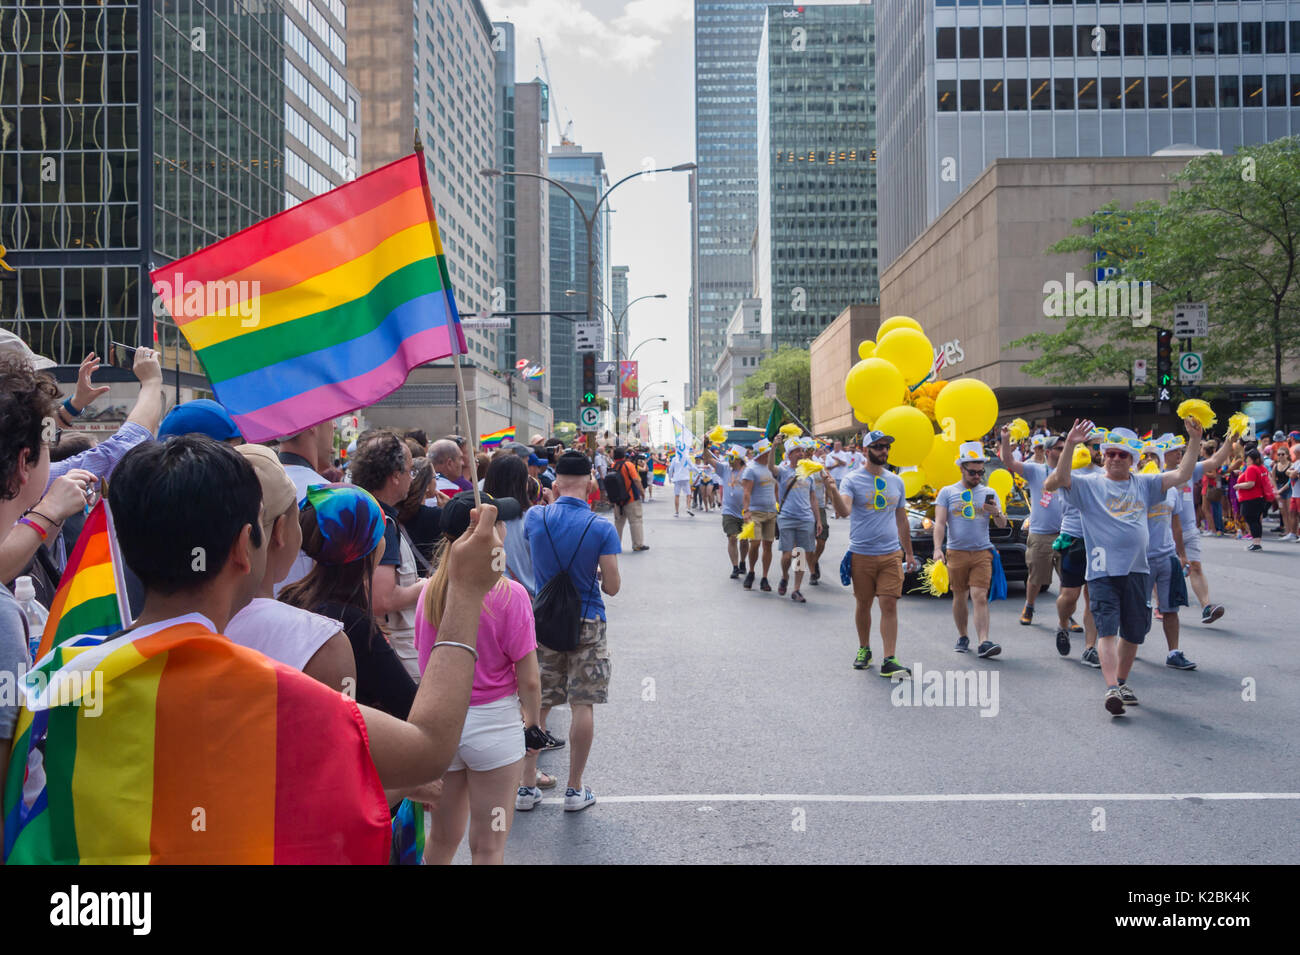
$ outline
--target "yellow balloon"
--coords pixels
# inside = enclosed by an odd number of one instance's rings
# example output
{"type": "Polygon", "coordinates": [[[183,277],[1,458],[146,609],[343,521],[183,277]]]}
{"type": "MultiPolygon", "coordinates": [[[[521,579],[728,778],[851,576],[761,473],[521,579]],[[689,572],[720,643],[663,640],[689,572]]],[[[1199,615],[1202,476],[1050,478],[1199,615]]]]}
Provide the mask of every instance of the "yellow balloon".
{"type": "Polygon", "coordinates": [[[858,352],[860,359],[864,360],[872,357],[875,349],[875,342],[871,340],[864,340],[858,347],[858,352]]]}
{"type": "Polygon", "coordinates": [[[912,406],[902,405],[887,410],[878,417],[873,428],[895,438],[890,447],[888,462],[897,467],[920,465],[930,451],[935,437],[932,424],[925,414],[912,406]]]}
{"type": "Polygon", "coordinates": [[[993,390],[983,382],[970,377],[950,381],[935,400],[935,420],[944,430],[945,437],[954,438],[957,442],[981,439],[996,423],[998,415],[998,403],[993,390]],[[951,425],[945,420],[951,418],[951,425]]]}
{"type": "Polygon", "coordinates": [[[918,469],[906,470],[899,473],[904,483],[905,495],[908,499],[914,497],[921,492],[924,487],[926,482],[924,473],[918,469]]]}
{"type": "Polygon", "coordinates": [[[897,315],[889,318],[880,324],[877,330],[877,342],[894,329],[903,327],[912,328],[918,331],[924,332],[922,326],[914,319],[907,316],[897,315]]]}
{"type": "Polygon", "coordinates": [[[878,340],[874,356],[894,364],[902,374],[905,381],[909,385],[918,383],[929,374],[934,361],[933,347],[923,332],[909,327],[897,327],[878,340]]]}
{"type": "Polygon", "coordinates": [[[906,387],[902,375],[892,363],[873,356],[857,363],[850,371],[845,381],[845,395],[851,407],[864,419],[877,417],[886,410],[903,403],[906,393],[906,387]]]}
{"type": "Polygon", "coordinates": [[[959,443],[942,435],[938,435],[934,438],[931,450],[922,463],[922,469],[930,486],[937,489],[956,483],[961,477],[960,469],[955,462],[959,449],[959,443]]]}
{"type": "Polygon", "coordinates": [[[1006,513],[1007,503],[1013,484],[1011,472],[1005,469],[1000,469],[992,472],[988,477],[987,485],[997,493],[1000,499],[1003,512],[1006,513]]]}
{"type": "Polygon", "coordinates": [[[864,424],[870,426],[874,420],[874,416],[868,414],[864,411],[854,407],[854,415],[857,420],[864,424]]]}

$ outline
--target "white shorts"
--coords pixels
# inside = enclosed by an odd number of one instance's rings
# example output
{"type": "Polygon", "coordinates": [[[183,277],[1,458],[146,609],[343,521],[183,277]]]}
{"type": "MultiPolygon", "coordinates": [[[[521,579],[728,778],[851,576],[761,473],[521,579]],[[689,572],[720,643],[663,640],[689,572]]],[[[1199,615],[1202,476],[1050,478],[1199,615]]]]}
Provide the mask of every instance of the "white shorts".
{"type": "Polygon", "coordinates": [[[478,772],[486,772],[510,765],[525,757],[525,747],[523,727],[518,696],[513,694],[501,699],[468,708],[460,742],[457,751],[448,767],[448,771],[468,769],[478,772]]]}
{"type": "Polygon", "coordinates": [[[675,495],[686,495],[690,493],[690,486],[688,481],[675,481],[673,485],[675,495]]]}
{"type": "Polygon", "coordinates": [[[1199,534],[1191,535],[1184,535],[1184,549],[1186,558],[1190,562],[1200,562],[1202,558],[1201,544],[1199,534]]]}

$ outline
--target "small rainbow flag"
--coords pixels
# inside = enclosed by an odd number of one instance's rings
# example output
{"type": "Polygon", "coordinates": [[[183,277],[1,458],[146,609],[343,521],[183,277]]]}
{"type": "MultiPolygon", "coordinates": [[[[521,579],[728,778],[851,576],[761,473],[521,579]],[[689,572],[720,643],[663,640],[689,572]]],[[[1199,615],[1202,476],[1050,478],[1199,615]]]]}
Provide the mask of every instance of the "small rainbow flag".
{"type": "Polygon", "coordinates": [[[131,620],[121,570],[123,565],[117,550],[110,510],[102,497],[88,516],[61,578],[50,608],[37,655],[38,661],[56,646],[93,644],[127,626],[131,620]]]}
{"type": "Polygon", "coordinates": [[[466,349],[428,188],[423,152],[417,152],[279,214],[151,273],[158,300],[174,318],[211,381],[217,399],[227,408],[247,441],[258,442],[295,433],[336,416],[376,402],[401,386],[413,367],[466,349]]]}
{"type": "Polygon", "coordinates": [[[479,435],[479,447],[485,449],[498,447],[503,443],[508,442],[512,442],[516,440],[516,429],[514,425],[510,427],[486,434],[479,435]]]}
{"type": "Polygon", "coordinates": [[[387,863],[392,845],[392,827],[385,796],[367,746],[360,711],[351,700],[311,678],[190,621],[121,637],[90,647],[60,646],[25,679],[4,793],[4,858],[9,864],[258,864],[387,863]]]}
{"type": "Polygon", "coordinates": [[[1149,429],[1140,437],[1144,440],[1148,440],[1152,439],[1153,435],[1153,429],[1149,429]]]}
{"type": "Polygon", "coordinates": [[[666,483],[667,469],[667,465],[663,462],[655,461],[653,465],[653,470],[652,479],[655,486],[662,486],[666,483]]]}

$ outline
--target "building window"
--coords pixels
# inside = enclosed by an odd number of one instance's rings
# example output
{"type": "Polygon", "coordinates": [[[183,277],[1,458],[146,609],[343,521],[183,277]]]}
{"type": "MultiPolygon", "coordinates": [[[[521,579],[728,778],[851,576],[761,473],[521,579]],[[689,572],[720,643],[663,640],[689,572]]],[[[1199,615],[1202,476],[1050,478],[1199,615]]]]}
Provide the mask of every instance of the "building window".
{"type": "Polygon", "coordinates": [[[952,27],[942,27],[937,30],[936,39],[936,59],[956,59],[956,30],[952,27]]]}
{"type": "Polygon", "coordinates": [[[983,31],[983,52],[986,59],[1003,57],[1003,39],[1001,26],[984,26],[983,31]]]}
{"type": "Polygon", "coordinates": [[[947,80],[939,80],[937,84],[937,109],[941,112],[951,112],[957,110],[957,93],[955,81],[947,80]]]}

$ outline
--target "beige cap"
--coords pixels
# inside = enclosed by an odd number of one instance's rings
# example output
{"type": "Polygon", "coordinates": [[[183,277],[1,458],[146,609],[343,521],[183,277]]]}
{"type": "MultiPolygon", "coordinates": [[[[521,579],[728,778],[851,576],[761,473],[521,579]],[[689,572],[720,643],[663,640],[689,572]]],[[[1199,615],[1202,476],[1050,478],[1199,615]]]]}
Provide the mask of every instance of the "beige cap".
{"type": "Polygon", "coordinates": [[[269,526],[296,502],[296,489],[274,451],[262,445],[245,443],[233,449],[246,458],[256,473],[262,489],[263,503],[263,524],[269,526]]]}

